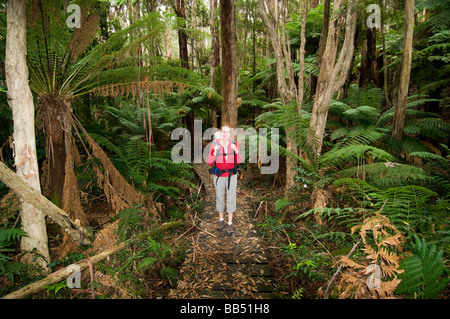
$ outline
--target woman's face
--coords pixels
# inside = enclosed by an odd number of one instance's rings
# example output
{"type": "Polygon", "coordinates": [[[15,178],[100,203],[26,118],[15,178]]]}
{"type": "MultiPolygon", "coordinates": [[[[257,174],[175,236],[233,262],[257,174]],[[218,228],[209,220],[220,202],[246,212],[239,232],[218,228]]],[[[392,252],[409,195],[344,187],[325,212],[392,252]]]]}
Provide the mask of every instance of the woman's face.
{"type": "Polygon", "coordinates": [[[221,133],[223,138],[225,139],[229,139],[230,137],[230,128],[226,126],[225,126],[223,127],[222,128],[221,133]]]}

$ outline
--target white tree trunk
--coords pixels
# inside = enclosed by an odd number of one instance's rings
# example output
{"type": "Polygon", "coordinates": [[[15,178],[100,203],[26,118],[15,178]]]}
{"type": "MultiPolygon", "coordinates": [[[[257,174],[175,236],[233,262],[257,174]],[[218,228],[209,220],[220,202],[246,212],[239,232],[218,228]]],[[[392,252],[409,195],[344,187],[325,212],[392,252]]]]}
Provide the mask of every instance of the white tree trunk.
{"type": "MultiPolygon", "coordinates": [[[[303,94],[303,92],[299,92],[295,86],[294,73],[290,55],[290,46],[287,42],[284,27],[281,27],[281,32],[279,31],[280,25],[284,26],[284,21],[281,16],[285,10],[279,10],[277,1],[258,0],[258,9],[260,13],[268,35],[271,40],[272,46],[274,52],[276,63],[277,86],[282,102],[287,105],[297,99],[297,94],[303,94]],[[289,76],[289,82],[286,84],[285,71],[289,76]]],[[[287,190],[295,184],[295,178],[296,174],[297,160],[288,155],[286,158],[286,175],[285,188],[287,190]]],[[[292,135],[294,127],[285,127],[286,135],[286,149],[293,154],[298,155],[298,148],[292,135]]]]}
{"type": "MultiPolygon", "coordinates": [[[[9,104],[12,109],[14,128],[14,157],[17,174],[25,179],[32,188],[40,192],[39,174],[36,154],[35,131],[34,119],[35,121],[33,98],[28,83],[28,69],[26,59],[27,44],[26,15],[26,0],[7,0],[7,28],[5,62],[6,84],[7,83],[9,104]]],[[[50,262],[45,216],[42,212],[23,200],[21,206],[21,221],[23,229],[29,236],[22,238],[21,247],[22,251],[31,251],[35,248],[46,260],[39,258],[35,261],[44,268],[49,260],[50,262]]],[[[27,254],[25,261],[31,263],[32,255],[27,254]]]]}
{"type": "Polygon", "coordinates": [[[308,129],[307,143],[314,158],[318,158],[321,152],[329,106],[330,102],[334,95],[343,85],[350,69],[354,50],[354,38],[356,29],[357,15],[356,11],[354,7],[356,0],[349,0],[347,4],[347,10],[345,22],[345,38],[337,60],[336,59],[340,30],[341,10],[346,0],[336,0],[333,5],[333,13],[329,25],[328,33],[323,56],[321,60],[320,70],[309,128],[308,129]]]}
{"type": "Polygon", "coordinates": [[[398,93],[398,97],[394,112],[392,132],[392,137],[398,140],[402,140],[405,121],[406,113],[407,98],[408,94],[411,69],[414,26],[414,14],[415,0],[405,0],[405,19],[404,24],[403,47],[403,52],[402,56],[400,80],[398,93]]]}

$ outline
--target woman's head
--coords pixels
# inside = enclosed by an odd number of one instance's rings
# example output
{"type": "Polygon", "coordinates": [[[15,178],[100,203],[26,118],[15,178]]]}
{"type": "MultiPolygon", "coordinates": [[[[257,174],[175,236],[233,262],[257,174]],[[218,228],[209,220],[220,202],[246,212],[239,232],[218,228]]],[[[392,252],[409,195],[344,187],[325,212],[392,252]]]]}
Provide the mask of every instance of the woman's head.
{"type": "Polygon", "coordinates": [[[221,127],[221,132],[222,138],[227,139],[225,138],[230,138],[231,129],[230,128],[228,124],[223,124],[221,127]]]}

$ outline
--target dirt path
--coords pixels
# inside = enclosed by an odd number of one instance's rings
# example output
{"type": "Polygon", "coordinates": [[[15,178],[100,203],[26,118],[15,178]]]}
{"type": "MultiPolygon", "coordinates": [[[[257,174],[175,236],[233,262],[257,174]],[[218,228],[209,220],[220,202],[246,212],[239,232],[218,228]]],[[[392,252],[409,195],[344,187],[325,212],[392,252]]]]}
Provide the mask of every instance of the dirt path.
{"type": "Polygon", "coordinates": [[[268,263],[261,236],[257,228],[253,209],[249,198],[239,191],[240,187],[238,181],[237,209],[233,221],[235,228],[233,236],[226,236],[226,232],[217,230],[218,215],[215,209],[215,192],[211,177],[208,172],[208,164],[194,164],[194,168],[201,179],[204,187],[203,200],[205,204],[203,214],[197,217],[197,231],[192,240],[192,244],[180,272],[180,278],[176,289],[171,290],[168,298],[231,298],[235,299],[258,298],[273,298],[268,263]]]}

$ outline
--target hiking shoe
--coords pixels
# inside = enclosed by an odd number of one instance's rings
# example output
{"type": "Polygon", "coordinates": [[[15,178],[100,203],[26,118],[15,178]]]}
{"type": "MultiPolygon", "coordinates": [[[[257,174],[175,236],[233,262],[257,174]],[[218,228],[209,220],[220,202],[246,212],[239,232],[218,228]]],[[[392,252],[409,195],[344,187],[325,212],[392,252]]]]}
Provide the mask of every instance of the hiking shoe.
{"type": "Polygon", "coordinates": [[[231,225],[227,223],[226,228],[226,233],[227,231],[226,235],[228,236],[231,236],[233,234],[234,230],[233,224],[231,224],[231,225]]]}
{"type": "Polygon", "coordinates": [[[218,225],[218,229],[219,231],[223,231],[224,225],[224,221],[219,220],[218,225]]]}

